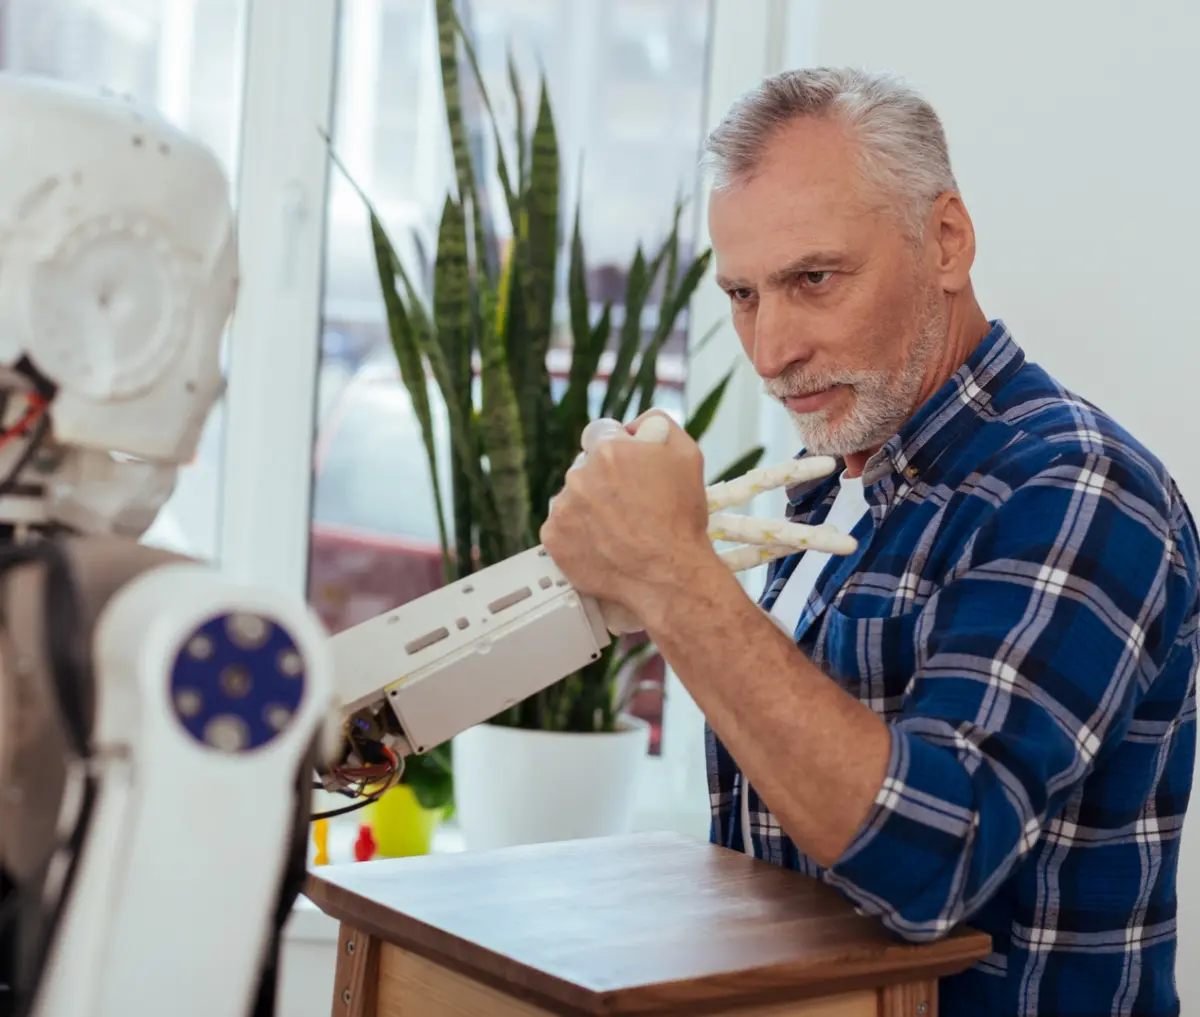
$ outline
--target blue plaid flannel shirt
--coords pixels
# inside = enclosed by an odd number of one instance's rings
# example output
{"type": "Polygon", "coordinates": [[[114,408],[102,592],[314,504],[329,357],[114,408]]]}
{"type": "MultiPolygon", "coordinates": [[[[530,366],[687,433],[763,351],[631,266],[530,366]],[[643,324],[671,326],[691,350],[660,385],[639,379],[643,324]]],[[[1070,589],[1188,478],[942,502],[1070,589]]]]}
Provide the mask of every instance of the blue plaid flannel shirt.
{"type": "MultiPolygon", "coordinates": [[[[1177,877],[1181,830],[1193,777],[1198,626],[1198,540],[1189,512],[1163,466],[1106,415],[1065,390],[1026,358],[1001,321],[996,323],[968,362],[869,463],[864,478],[870,511],[855,529],[859,550],[827,566],[797,625],[796,642],[832,679],[888,720],[892,739],[889,771],[869,817],[842,858],[826,871],[800,853],[749,787],[750,834],[757,857],[822,879],[907,941],[931,941],[962,922],[991,935],[995,952],[969,970],[942,983],[942,1017],[1129,1014],[1162,1017],[1180,1012],[1175,984],[1177,877]]],[[[712,729],[707,730],[713,842],[742,851],[741,772],[712,729]]],[[[835,477],[789,491],[789,519],[819,524],[833,502],[835,477]]],[[[760,604],[769,611],[797,560],[794,556],[773,565],[760,604]]]]}

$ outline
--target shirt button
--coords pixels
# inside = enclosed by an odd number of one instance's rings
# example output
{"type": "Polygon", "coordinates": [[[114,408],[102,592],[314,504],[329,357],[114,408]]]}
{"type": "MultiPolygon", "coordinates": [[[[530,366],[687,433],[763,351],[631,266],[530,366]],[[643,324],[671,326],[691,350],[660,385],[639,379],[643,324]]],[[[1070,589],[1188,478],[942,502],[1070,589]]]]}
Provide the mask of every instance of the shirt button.
{"type": "Polygon", "coordinates": [[[910,466],[903,471],[905,475],[909,480],[913,480],[917,479],[919,472],[915,466],[910,466]]]}

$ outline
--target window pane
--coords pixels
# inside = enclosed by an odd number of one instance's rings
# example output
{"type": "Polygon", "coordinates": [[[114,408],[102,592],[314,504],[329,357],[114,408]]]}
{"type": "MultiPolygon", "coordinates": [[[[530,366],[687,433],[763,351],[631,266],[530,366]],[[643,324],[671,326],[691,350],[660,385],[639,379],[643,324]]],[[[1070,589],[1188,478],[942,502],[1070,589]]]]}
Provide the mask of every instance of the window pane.
{"type": "MultiPolygon", "coordinates": [[[[517,65],[528,129],[537,111],[539,69],[544,67],[560,145],[562,229],[569,236],[582,177],[582,218],[594,322],[604,301],[614,302],[614,323],[624,320],[620,302],[636,246],[655,252],[672,228],[675,202],[692,197],[701,142],[709,5],[687,0],[459,0],[460,17],[470,33],[505,146],[515,133],[517,105],[508,82],[508,53],[517,65]]],[[[335,172],[331,192],[310,575],[310,601],[334,632],[432,590],[441,582],[440,546],[426,453],[388,338],[365,210],[352,185],[335,172]]],[[[405,265],[422,286],[436,251],[437,224],[454,176],[443,110],[433,0],[360,0],[342,7],[340,74],[334,138],[341,162],[372,199],[405,265]]],[[[465,90],[469,135],[481,158],[495,233],[503,240],[510,233],[502,190],[496,178],[492,130],[469,85],[465,90]]],[[[659,359],[659,404],[682,420],[686,320],[684,316],[659,359]]],[[[565,302],[567,257],[560,257],[559,304],[551,366],[557,396],[565,387],[570,361],[565,302]]],[[[636,712],[653,723],[656,753],[662,713],[661,686],[636,697],[636,712]]],[[[692,216],[681,218],[681,273],[694,253],[692,216]]],[[[440,452],[446,451],[445,412],[431,383],[440,452]]],[[[644,312],[643,331],[650,335],[657,322],[656,293],[644,312]]],[[[598,415],[606,381],[600,379],[591,389],[592,415],[598,415]]],[[[661,682],[661,664],[655,661],[640,677],[661,682]]],[[[450,467],[442,454],[437,468],[448,488],[450,467]]]]}
{"type": "MultiPolygon", "coordinates": [[[[49,76],[130,96],[161,111],[170,121],[212,147],[234,180],[240,117],[245,0],[9,0],[0,6],[0,65],[5,69],[49,76]]],[[[210,416],[196,459],[181,470],[177,489],[146,536],[145,541],[211,560],[217,553],[217,522],[221,480],[222,416],[219,404],[210,416]]]]}

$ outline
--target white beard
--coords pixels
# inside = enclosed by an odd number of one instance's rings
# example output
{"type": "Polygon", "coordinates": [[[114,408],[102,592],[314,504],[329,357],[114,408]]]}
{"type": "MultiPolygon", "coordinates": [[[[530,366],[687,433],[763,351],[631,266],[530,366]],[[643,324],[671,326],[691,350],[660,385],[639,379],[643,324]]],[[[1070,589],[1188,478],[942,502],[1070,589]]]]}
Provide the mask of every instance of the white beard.
{"type": "Polygon", "coordinates": [[[914,412],[930,361],[946,342],[946,324],[944,315],[935,304],[923,317],[915,342],[902,371],[895,375],[876,370],[850,370],[816,374],[805,372],[799,364],[765,383],[767,393],[778,399],[815,393],[835,385],[848,386],[852,393],[852,406],[833,419],[834,407],[804,413],[788,410],[807,452],[814,455],[844,456],[880,447],[898,431],[914,412]]]}

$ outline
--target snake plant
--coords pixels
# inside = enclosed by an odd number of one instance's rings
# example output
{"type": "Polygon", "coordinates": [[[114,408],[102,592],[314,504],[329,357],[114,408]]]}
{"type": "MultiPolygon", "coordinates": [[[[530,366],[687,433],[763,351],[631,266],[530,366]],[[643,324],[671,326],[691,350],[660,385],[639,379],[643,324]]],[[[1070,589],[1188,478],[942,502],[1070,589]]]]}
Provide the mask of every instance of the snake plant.
{"type": "MultiPolygon", "coordinates": [[[[571,361],[565,394],[555,401],[546,359],[555,335],[556,282],[560,255],[560,155],[554,115],[543,76],[531,131],[527,129],[519,78],[510,55],[508,71],[516,109],[515,159],[509,164],[478,64],[450,0],[435,0],[441,76],[457,185],[442,206],[430,300],[419,291],[367,196],[359,191],[368,211],[375,259],[397,364],[421,427],[439,524],[445,580],[455,580],[535,545],[550,505],[579,449],[582,431],[590,419],[589,388],[597,382],[602,354],[615,350],[601,405],[601,415],[626,419],[653,406],[657,387],[657,359],[708,268],[711,252],[705,250],[682,267],[678,204],[669,237],[654,251],[637,250],[629,270],[620,327],[615,328],[612,304],[592,315],[586,285],[586,257],[577,207],[567,257],[567,300],[571,361]],[[486,224],[463,111],[459,41],[479,89],[495,144],[497,173],[512,238],[502,249],[486,224]],[[427,378],[432,375],[448,417],[451,490],[442,490],[427,378]],[[642,313],[661,279],[658,321],[648,341],[643,342],[642,313]],[[473,395],[478,371],[480,399],[473,395]]],[[[630,654],[644,654],[645,644],[609,647],[601,659],[493,719],[494,723],[547,730],[587,732],[612,730],[624,701],[617,693],[618,677],[630,654]]],[[[685,427],[698,440],[716,414],[728,376],[696,408],[685,427]]],[[[753,449],[714,480],[738,475],[756,465],[763,449],[753,449]]]]}

